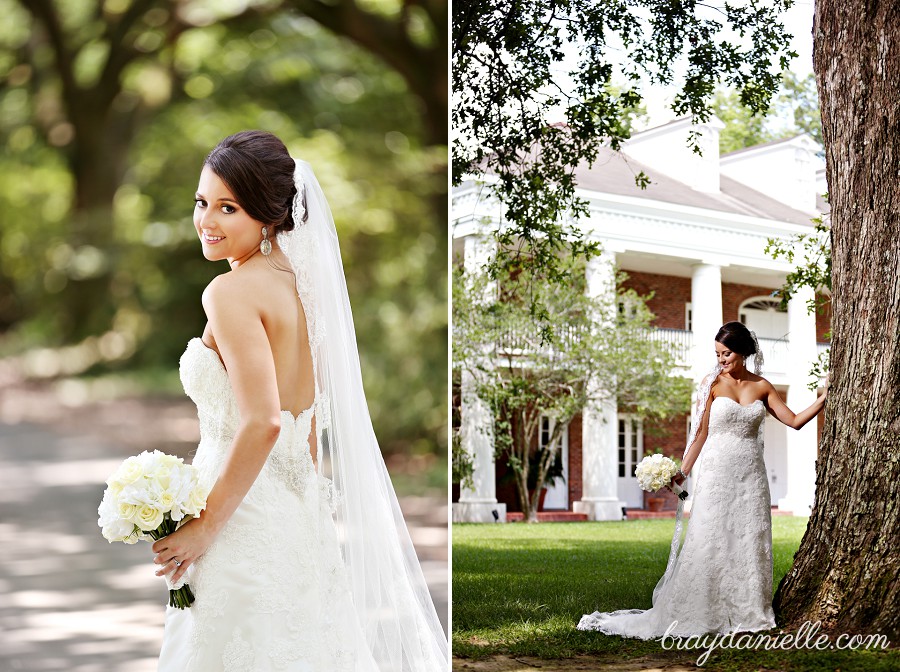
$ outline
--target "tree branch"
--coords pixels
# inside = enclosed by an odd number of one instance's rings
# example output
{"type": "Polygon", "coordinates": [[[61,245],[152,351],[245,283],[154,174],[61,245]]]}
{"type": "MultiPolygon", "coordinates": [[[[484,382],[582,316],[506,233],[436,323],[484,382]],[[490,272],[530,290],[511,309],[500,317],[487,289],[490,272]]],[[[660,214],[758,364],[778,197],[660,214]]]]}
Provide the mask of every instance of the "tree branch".
{"type": "Polygon", "coordinates": [[[51,0],[20,0],[20,4],[31,14],[33,18],[43,26],[48,36],[54,55],[63,90],[63,99],[70,112],[77,107],[77,101],[79,90],[74,77],[73,64],[73,56],[66,43],[66,39],[59,16],[54,7],[51,0]]]}
{"type": "MultiPolygon", "coordinates": [[[[404,9],[399,20],[390,20],[381,15],[364,10],[353,0],[331,4],[318,0],[290,0],[286,3],[332,32],[349,39],[382,60],[401,75],[409,87],[425,104],[428,112],[429,140],[435,143],[445,143],[447,135],[446,121],[447,101],[446,81],[441,81],[440,75],[447,71],[446,36],[446,19],[433,24],[435,43],[432,47],[422,47],[411,40],[407,32],[405,16],[409,13],[404,9]]],[[[438,15],[437,7],[447,5],[437,0],[415,4],[425,9],[429,18],[438,15]]]]}

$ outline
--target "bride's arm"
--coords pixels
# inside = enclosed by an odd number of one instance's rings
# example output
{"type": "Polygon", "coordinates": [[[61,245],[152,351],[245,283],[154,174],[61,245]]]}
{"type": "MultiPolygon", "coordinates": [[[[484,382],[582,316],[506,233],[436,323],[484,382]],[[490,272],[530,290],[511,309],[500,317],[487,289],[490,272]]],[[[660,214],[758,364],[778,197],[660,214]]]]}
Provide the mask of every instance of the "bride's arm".
{"type": "Polygon", "coordinates": [[[767,387],[765,401],[768,408],[774,417],[787,426],[798,430],[804,426],[824,408],[828,387],[828,381],[826,380],[824,391],[809,407],[798,413],[793,413],[784,402],[771,383],[764,381],[767,387]]]}
{"type": "Polygon", "coordinates": [[[226,273],[216,278],[204,292],[203,302],[218,349],[228,374],[240,414],[240,423],[219,476],[207,499],[207,506],[198,518],[188,522],[171,535],[153,544],[157,564],[163,565],[157,573],[166,574],[175,569],[174,558],[182,562],[171,578],[175,583],[191,564],[204,553],[240,504],[262,469],[280,431],[280,404],[271,347],[254,296],[226,273]]]}

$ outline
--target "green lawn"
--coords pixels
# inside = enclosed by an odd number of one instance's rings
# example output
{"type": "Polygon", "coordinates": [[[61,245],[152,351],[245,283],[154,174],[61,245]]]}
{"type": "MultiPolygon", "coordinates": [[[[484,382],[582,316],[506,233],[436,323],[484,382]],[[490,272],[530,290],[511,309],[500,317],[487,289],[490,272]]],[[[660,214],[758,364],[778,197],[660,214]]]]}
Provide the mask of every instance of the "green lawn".
{"type": "MultiPolygon", "coordinates": [[[[674,661],[693,662],[700,652],[664,652],[659,642],[646,642],[577,631],[575,626],[582,614],[595,610],[608,611],[624,608],[649,608],[653,588],[664,571],[674,522],[671,518],[628,522],[453,525],[453,651],[456,656],[477,659],[496,654],[557,659],[583,654],[617,659],[656,655],[674,661]]],[[[717,651],[704,668],[718,670],[900,670],[900,656],[896,652],[846,651],[812,652],[800,649],[783,652],[717,651]]],[[[775,587],[789,568],[809,519],[780,516],[773,519],[774,583],[775,587]]]]}

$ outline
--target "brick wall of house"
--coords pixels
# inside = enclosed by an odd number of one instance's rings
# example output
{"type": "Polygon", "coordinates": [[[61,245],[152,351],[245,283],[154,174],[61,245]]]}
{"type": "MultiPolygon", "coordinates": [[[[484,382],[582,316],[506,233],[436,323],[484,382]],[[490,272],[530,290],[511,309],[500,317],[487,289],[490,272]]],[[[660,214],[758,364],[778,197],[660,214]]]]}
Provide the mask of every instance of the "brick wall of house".
{"type": "Polygon", "coordinates": [[[571,510],[574,502],[581,500],[583,494],[582,447],[582,414],[577,414],[570,423],[568,429],[569,448],[568,459],[568,477],[567,481],[569,500],[569,509],[571,510]]]}
{"type": "Polygon", "coordinates": [[[816,326],[817,342],[828,342],[824,335],[829,332],[831,324],[831,302],[825,304],[821,310],[817,309],[816,316],[816,326]]]}
{"type": "Polygon", "coordinates": [[[777,287],[764,287],[722,282],[722,298],[723,322],[737,321],[739,318],[739,313],[740,305],[748,299],[761,296],[770,296],[777,287]]]}
{"type": "Polygon", "coordinates": [[[502,455],[496,460],[495,465],[496,475],[495,479],[496,485],[496,498],[499,503],[505,503],[507,507],[507,512],[520,512],[521,508],[517,494],[517,490],[514,475],[511,469],[506,462],[506,456],[502,455]]]}
{"type": "Polygon", "coordinates": [[[687,421],[688,415],[684,413],[664,420],[657,420],[645,419],[643,424],[644,454],[650,454],[660,449],[665,455],[682,459],[687,437],[687,421]]]}
{"type": "MultiPolygon", "coordinates": [[[[645,455],[651,454],[658,449],[666,456],[682,459],[687,438],[687,424],[688,414],[684,413],[665,420],[653,420],[645,419],[643,428],[644,450],[645,455]]],[[[665,489],[657,493],[643,493],[644,499],[644,508],[648,508],[647,498],[662,496],[665,501],[663,505],[663,510],[675,510],[677,506],[677,499],[669,490],[665,489]]]]}
{"type": "Polygon", "coordinates": [[[643,296],[653,292],[653,297],[646,303],[655,317],[652,325],[659,328],[686,329],[686,312],[685,307],[691,300],[691,279],[682,277],[670,276],[632,271],[626,271],[628,277],[622,284],[625,288],[634,290],[639,294],[643,296]]]}

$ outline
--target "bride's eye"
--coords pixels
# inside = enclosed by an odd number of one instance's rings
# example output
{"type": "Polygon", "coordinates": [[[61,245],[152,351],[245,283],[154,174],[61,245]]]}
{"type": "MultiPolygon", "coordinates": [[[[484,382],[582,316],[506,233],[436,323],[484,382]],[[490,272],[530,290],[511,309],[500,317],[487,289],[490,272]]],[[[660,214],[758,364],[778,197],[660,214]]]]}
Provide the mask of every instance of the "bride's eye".
{"type": "Polygon", "coordinates": [[[195,205],[195,207],[204,208],[208,205],[207,204],[205,200],[197,198],[194,199],[195,205]]]}
{"type": "Polygon", "coordinates": [[[224,205],[223,204],[222,209],[225,214],[234,214],[237,210],[234,206],[228,205],[224,205]]]}

